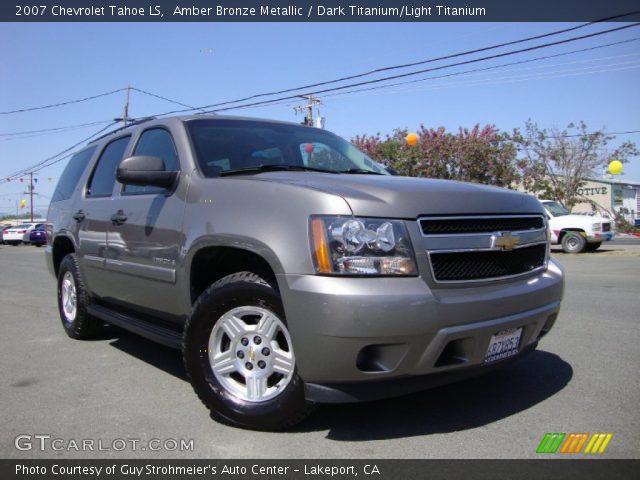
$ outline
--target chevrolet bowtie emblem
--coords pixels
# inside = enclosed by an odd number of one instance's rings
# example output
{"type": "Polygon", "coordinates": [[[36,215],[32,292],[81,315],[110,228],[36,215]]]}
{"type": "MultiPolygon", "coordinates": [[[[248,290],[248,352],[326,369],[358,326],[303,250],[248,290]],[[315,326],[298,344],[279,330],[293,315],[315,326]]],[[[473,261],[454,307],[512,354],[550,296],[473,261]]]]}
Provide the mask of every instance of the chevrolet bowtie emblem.
{"type": "Polygon", "coordinates": [[[511,235],[511,232],[497,232],[492,235],[492,246],[493,248],[497,247],[504,251],[514,250],[512,249],[520,243],[520,237],[511,235]]]}
{"type": "Polygon", "coordinates": [[[255,361],[255,352],[253,348],[251,347],[250,346],[249,354],[249,358],[251,362],[255,361]]]}

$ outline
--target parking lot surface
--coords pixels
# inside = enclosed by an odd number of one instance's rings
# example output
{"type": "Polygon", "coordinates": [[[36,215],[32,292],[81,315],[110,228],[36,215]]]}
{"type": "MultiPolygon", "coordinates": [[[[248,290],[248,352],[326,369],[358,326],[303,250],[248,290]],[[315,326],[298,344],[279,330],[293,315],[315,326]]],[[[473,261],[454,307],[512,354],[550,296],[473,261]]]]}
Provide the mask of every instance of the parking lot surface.
{"type": "Polygon", "coordinates": [[[254,432],[224,426],[212,421],[186,380],[180,353],[115,328],[93,341],[73,341],[66,336],[59,323],[55,297],[55,282],[45,268],[43,248],[0,246],[0,287],[2,330],[0,349],[2,377],[0,428],[3,436],[0,452],[1,458],[497,458],[536,458],[536,449],[547,432],[606,432],[614,434],[602,458],[640,458],[640,383],[637,378],[640,361],[640,245],[635,241],[609,244],[593,254],[565,255],[555,248],[553,253],[566,268],[566,291],[561,314],[552,332],[543,339],[536,352],[516,363],[490,375],[404,397],[365,404],[319,406],[311,417],[292,431],[281,433],[254,432]],[[83,440],[94,441],[93,450],[80,447],[83,440]]]}

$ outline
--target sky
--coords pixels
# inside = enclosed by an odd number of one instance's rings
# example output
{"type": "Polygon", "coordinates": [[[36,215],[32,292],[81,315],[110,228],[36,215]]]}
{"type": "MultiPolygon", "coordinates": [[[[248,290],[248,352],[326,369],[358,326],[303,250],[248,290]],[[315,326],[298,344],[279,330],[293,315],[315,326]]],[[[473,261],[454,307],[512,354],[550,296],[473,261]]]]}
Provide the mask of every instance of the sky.
{"type": "MultiPolygon", "coordinates": [[[[192,106],[201,106],[338,78],[389,66],[409,63],[506,42],[574,26],[579,23],[413,23],[81,23],[3,24],[0,35],[0,112],[74,100],[130,86],[192,106]]],[[[640,130],[640,28],[631,28],[618,32],[497,59],[394,80],[398,82],[493,66],[622,41],[626,43],[534,62],[369,91],[337,95],[321,94],[320,114],[326,118],[326,128],[348,139],[360,134],[391,133],[395,128],[443,127],[451,131],[490,123],[508,132],[531,119],[546,128],[559,128],[584,120],[591,131],[623,132],[640,130]]],[[[0,115],[0,179],[70,147],[122,116],[125,95],[124,91],[93,100],[49,109],[0,115]],[[80,128],[17,136],[5,134],[99,122],[106,122],[80,128]]],[[[554,41],[625,25],[606,23],[552,37],[466,57],[377,74],[356,81],[409,72],[554,41]]],[[[293,109],[305,101],[289,100],[276,105],[230,110],[228,114],[302,122],[293,109]]],[[[129,116],[137,118],[185,108],[133,90],[130,97],[129,116]]],[[[66,159],[37,173],[35,209],[44,212],[64,165],[66,159]]],[[[26,182],[0,182],[0,213],[15,213],[17,202],[24,197],[26,182]]],[[[621,181],[640,181],[640,157],[625,165],[621,181]]],[[[618,135],[611,147],[628,140],[640,145],[640,133],[618,135]]]]}

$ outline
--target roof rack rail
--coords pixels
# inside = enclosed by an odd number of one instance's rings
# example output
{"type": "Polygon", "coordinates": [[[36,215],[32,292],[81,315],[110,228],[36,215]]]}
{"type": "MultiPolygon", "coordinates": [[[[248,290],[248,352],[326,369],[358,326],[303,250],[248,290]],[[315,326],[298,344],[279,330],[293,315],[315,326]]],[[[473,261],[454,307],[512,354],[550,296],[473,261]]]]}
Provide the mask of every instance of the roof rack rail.
{"type": "Polygon", "coordinates": [[[120,127],[116,129],[106,133],[88,142],[87,145],[90,145],[112,134],[127,128],[147,122],[156,118],[157,117],[151,116],[149,117],[145,117],[131,122],[125,126],[120,127]]]}

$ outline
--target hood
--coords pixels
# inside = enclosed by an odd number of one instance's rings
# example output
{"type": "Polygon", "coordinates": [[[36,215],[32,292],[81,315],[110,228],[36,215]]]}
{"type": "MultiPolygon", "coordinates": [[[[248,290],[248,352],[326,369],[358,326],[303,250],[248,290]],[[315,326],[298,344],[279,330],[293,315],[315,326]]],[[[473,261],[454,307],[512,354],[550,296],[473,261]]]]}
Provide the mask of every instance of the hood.
{"type": "Polygon", "coordinates": [[[442,180],[394,176],[335,174],[308,172],[270,172],[254,175],[252,179],[260,181],[284,183],[321,191],[340,196],[346,200],[355,216],[365,216],[413,219],[423,215],[440,214],[473,214],[544,213],[541,204],[532,196],[506,189],[470,183],[442,180]]]}

